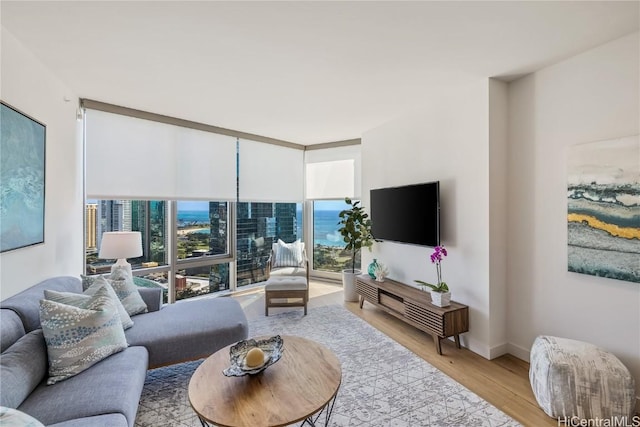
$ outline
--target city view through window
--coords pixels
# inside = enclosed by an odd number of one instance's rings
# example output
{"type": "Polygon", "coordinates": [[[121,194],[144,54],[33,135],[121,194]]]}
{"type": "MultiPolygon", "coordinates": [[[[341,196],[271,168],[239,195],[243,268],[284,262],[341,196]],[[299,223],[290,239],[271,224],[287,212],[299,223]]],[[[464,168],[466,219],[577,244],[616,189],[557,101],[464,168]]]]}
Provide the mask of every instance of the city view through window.
{"type": "MultiPolygon", "coordinates": [[[[106,231],[141,231],[144,256],[129,260],[134,270],[148,269],[143,275],[136,274],[136,284],[143,286],[160,286],[168,292],[168,273],[172,265],[168,255],[168,236],[171,232],[176,239],[177,249],[175,263],[175,300],[182,299],[230,289],[229,261],[224,255],[229,254],[228,227],[229,202],[181,201],[176,203],[176,229],[171,231],[171,222],[168,214],[170,201],[112,200],[89,200],[86,205],[86,274],[108,274],[113,260],[98,259],[98,254],[102,233],[106,231]]],[[[236,203],[236,278],[238,287],[262,282],[268,279],[267,265],[271,252],[272,244],[281,239],[287,243],[303,238],[303,216],[301,203],[236,203]]],[[[338,273],[349,266],[350,258],[348,253],[344,252],[344,243],[338,231],[339,212],[347,207],[343,200],[313,201],[313,246],[312,269],[321,272],[338,273]]],[[[360,268],[360,255],[356,261],[356,268],[360,268]]]]}

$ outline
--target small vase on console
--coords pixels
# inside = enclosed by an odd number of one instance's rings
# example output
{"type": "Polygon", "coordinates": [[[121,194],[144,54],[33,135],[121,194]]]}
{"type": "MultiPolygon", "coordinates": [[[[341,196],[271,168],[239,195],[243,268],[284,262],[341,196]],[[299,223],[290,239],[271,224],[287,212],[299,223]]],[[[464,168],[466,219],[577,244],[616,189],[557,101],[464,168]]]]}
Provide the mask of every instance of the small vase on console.
{"type": "Polygon", "coordinates": [[[377,259],[373,259],[373,261],[369,264],[367,272],[372,279],[376,279],[375,270],[378,265],[377,259]]]}
{"type": "Polygon", "coordinates": [[[381,263],[377,263],[373,271],[375,280],[378,282],[384,282],[385,278],[387,277],[389,273],[388,270],[385,265],[381,263]]]}
{"type": "Polygon", "coordinates": [[[433,290],[430,291],[431,299],[432,304],[437,306],[440,307],[448,307],[450,304],[451,296],[451,292],[438,292],[433,290]]]}

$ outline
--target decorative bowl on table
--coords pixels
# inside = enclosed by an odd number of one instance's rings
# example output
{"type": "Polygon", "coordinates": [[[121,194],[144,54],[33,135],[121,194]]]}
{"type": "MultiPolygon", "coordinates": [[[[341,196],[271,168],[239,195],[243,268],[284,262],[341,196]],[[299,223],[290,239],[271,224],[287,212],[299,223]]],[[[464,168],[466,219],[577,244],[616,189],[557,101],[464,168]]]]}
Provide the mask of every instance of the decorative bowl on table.
{"type": "Polygon", "coordinates": [[[254,375],[263,371],[275,363],[281,358],[283,350],[283,340],[279,335],[260,340],[252,339],[243,340],[230,347],[230,366],[223,370],[223,374],[228,377],[235,376],[254,375]],[[249,366],[247,363],[247,355],[253,348],[259,348],[264,353],[264,359],[262,364],[249,366]]]}

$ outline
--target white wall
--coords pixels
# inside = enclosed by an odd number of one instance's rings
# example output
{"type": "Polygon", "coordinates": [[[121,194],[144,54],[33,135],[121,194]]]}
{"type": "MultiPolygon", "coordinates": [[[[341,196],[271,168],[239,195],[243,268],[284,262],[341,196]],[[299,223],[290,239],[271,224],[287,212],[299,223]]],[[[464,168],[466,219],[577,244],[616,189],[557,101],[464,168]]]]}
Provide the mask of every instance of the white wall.
{"type": "Polygon", "coordinates": [[[0,254],[0,298],[4,299],[46,278],[57,275],[78,275],[82,272],[83,250],[83,219],[81,126],[76,120],[77,97],[50,72],[6,30],[2,27],[1,40],[1,97],[3,101],[46,124],[45,243],[0,254]]]}
{"type": "Polygon", "coordinates": [[[490,326],[489,346],[491,350],[490,359],[507,353],[507,313],[506,309],[507,299],[507,226],[508,212],[507,185],[508,115],[508,87],[507,83],[490,78],[489,83],[489,219],[489,264],[490,274],[489,278],[490,288],[489,302],[490,326]]]}
{"type": "Polygon", "coordinates": [[[631,370],[640,392],[640,284],[567,272],[567,148],[575,144],[639,134],[640,52],[639,34],[635,33],[586,52],[511,83],[509,90],[509,178],[508,271],[508,333],[510,352],[526,359],[533,341],[538,334],[556,335],[590,342],[613,352],[631,370]]]}
{"type": "MultiPolygon", "coordinates": [[[[369,189],[440,180],[442,242],[450,252],[442,264],[443,279],[447,282],[452,292],[452,299],[470,305],[470,331],[462,336],[463,344],[488,359],[492,354],[490,332],[489,243],[489,84],[487,79],[477,79],[462,87],[432,96],[423,109],[392,121],[362,134],[362,164],[363,206],[369,207],[369,189]]],[[[362,251],[363,265],[367,265],[374,257],[389,267],[391,278],[409,284],[418,279],[435,282],[435,268],[429,259],[432,248],[386,242],[374,245],[373,252],[362,251]]]]}

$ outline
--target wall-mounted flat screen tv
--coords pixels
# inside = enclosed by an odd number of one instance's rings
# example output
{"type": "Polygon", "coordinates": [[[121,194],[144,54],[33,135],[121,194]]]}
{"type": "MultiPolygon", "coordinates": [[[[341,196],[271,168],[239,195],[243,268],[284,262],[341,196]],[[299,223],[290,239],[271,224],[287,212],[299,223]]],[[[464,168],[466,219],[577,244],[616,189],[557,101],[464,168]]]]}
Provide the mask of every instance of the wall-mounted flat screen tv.
{"type": "Polygon", "coordinates": [[[433,247],[440,245],[440,220],[439,181],[412,185],[375,189],[370,190],[370,210],[372,225],[372,233],[376,239],[433,247]]]}

